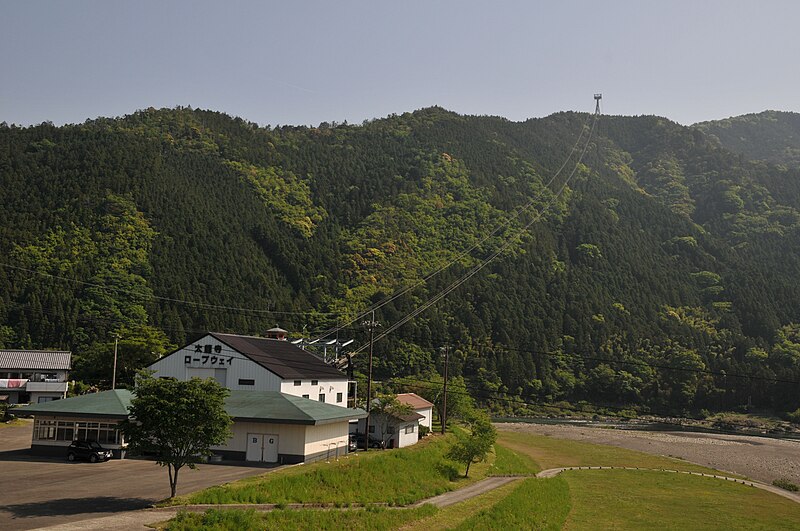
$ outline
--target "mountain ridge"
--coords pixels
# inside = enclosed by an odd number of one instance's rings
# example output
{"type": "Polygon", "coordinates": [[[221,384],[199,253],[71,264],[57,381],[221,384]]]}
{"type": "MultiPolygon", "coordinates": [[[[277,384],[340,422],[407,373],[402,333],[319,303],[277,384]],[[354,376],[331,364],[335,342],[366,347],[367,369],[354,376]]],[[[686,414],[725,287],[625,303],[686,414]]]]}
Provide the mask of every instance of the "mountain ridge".
{"type": "MultiPolygon", "coordinates": [[[[717,409],[751,403],[786,411],[800,406],[797,394],[770,380],[747,383],[709,376],[712,372],[757,373],[778,380],[800,379],[796,353],[799,291],[792,279],[799,267],[797,178],[792,169],[742,159],[703,132],[657,117],[601,117],[593,142],[563,195],[555,197],[563,176],[548,189],[545,185],[570,153],[589,114],[566,112],[516,123],[498,117],[462,116],[435,106],[357,125],[263,127],[220,113],[183,108],[140,111],[120,119],[99,119],[75,126],[0,127],[2,199],[9,213],[0,230],[0,250],[16,265],[37,273],[0,266],[0,342],[10,346],[64,346],[76,351],[78,374],[89,382],[105,378],[110,333],[124,331],[129,360],[123,380],[155,354],[203,329],[257,334],[280,321],[285,328],[317,332],[337,324],[327,312],[350,318],[397,290],[418,284],[408,295],[382,307],[377,317],[392,324],[454,281],[510,238],[516,244],[452,295],[377,345],[377,375],[428,378],[438,365],[430,349],[449,343],[457,347],[452,374],[466,378],[479,398],[513,396],[522,401],[588,400],[655,410],[717,409]],[[518,230],[550,201],[556,206],[524,235],[518,230]],[[537,209],[512,220],[513,211],[532,200],[537,209]],[[453,260],[455,265],[423,283],[428,274],[453,260]],[[675,365],[675,370],[652,370],[658,364],[675,365]],[[498,226],[500,235],[478,244],[498,226]],[[478,252],[459,257],[476,243],[478,252]]],[[[341,332],[364,341],[364,332],[351,324],[341,332]]]]}

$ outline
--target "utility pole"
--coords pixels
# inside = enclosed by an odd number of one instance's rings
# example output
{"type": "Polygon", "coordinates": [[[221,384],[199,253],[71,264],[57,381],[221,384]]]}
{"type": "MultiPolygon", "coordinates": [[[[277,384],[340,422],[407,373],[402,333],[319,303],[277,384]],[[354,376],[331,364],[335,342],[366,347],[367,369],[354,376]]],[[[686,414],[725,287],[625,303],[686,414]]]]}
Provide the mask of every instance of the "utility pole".
{"type": "Polygon", "coordinates": [[[114,336],[115,341],[114,350],[113,370],[112,379],[112,390],[116,389],[115,388],[116,379],[117,357],[117,351],[119,335],[115,333],[114,336]]]}
{"type": "Polygon", "coordinates": [[[368,367],[368,374],[366,400],[366,407],[367,415],[365,423],[364,444],[366,452],[369,448],[369,433],[370,421],[371,399],[371,386],[372,380],[373,358],[374,330],[380,324],[375,321],[375,313],[373,309],[372,313],[371,320],[363,323],[368,329],[370,333],[369,342],[368,367]]]}
{"type": "Polygon", "coordinates": [[[441,426],[441,432],[443,436],[446,432],[447,408],[447,390],[448,378],[449,356],[449,346],[445,346],[444,349],[445,354],[444,371],[443,399],[442,413],[441,426]]]}

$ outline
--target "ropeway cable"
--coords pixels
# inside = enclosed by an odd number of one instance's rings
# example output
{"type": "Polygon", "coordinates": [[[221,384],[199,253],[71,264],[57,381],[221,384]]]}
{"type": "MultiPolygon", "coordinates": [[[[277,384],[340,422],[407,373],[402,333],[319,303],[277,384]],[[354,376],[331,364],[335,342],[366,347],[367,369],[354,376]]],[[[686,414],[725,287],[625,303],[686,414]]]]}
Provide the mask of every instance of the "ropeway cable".
{"type": "MultiPolygon", "coordinates": [[[[431,279],[460,261],[481,245],[507,227],[518,217],[532,206],[543,194],[539,194],[531,199],[524,205],[515,209],[507,220],[477,242],[444,265],[417,281],[364,310],[354,318],[339,326],[330,329],[314,339],[316,341],[324,339],[359,320],[364,318],[376,310],[397,299],[412,290],[427,283],[431,279]]],[[[582,125],[579,135],[570,152],[562,164],[545,185],[546,190],[561,173],[577,150],[589,122],[593,115],[589,114],[582,125]]]]}

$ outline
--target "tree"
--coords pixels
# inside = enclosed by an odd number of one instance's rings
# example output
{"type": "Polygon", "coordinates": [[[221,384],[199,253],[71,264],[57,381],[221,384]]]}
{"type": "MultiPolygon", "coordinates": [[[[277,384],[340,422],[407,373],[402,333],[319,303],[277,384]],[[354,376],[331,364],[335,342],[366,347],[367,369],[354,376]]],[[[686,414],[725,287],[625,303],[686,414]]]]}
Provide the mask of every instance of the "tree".
{"type": "Polygon", "coordinates": [[[497,434],[496,430],[485,413],[479,412],[475,412],[469,422],[470,431],[470,435],[459,435],[458,440],[451,448],[446,456],[455,461],[466,465],[465,474],[464,478],[468,477],[469,469],[472,463],[476,463],[485,460],[496,440],[497,434]]]}
{"type": "MultiPolygon", "coordinates": [[[[448,382],[447,405],[447,415],[449,419],[453,418],[470,419],[474,411],[475,403],[467,388],[463,377],[459,376],[450,378],[448,382]]],[[[444,404],[444,379],[439,375],[434,373],[426,377],[426,382],[407,386],[409,390],[418,394],[433,404],[441,422],[444,404]]]]}
{"type": "Polygon", "coordinates": [[[231,419],[224,409],[224,401],[230,392],[212,379],[201,380],[197,377],[185,382],[172,379],[155,379],[145,375],[137,376],[135,396],[131,403],[129,419],[123,422],[121,428],[129,443],[129,450],[133,452],[155,454],[157,463],[168,468],[172,498],[176,495],[179,470],[186,465],[193,470],[201,458],[211,454],[210,446],[223,444],[230,436],[231,419]]]}

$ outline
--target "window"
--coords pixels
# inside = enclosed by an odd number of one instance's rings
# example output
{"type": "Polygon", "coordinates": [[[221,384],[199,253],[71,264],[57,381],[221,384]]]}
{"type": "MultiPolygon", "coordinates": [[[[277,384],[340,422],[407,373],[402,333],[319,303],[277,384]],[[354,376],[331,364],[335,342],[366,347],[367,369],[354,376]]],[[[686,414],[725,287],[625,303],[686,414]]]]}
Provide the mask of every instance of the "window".
{"type": "Polygon", "coordinates": [[[310,397],[310,395],[308,394],[303,394],[302,397],[303,398],[309,399],[310,397]]]}
{"type": "Polygon", "coordinates": [[[339,392],[336,396],[336,401],[337,403],[341,403],[343,399],[343,393],[339,392]]]}
{"type": "Polygon", "coordinates": [[[56,432],[56,421],[46,420],[40,420],[36,419],[34,427],[34,435],[37,440],[55,440],[56,432]]]}
{"type": "Polygon", "coordinates": [[[99,423],[95,422],[77,422],[77,435],[76,440],[85,441],[96,441],[98,438],[99,423]]]}
{"type": "Polygon", "coordinates": [[[256,383],[255,382],[254,379],[241,379],[241,377],[238,381],[239,385],[245,386],[243,385],[252,386],[256,383]]]}
{"type": "Polygon", "coordinates": [[[63,441],[72,441],[74,437],[74,431],[75,423],[71,421],[70,422],[60,421],[57,424],[56,436],[56,440],[63,441]]]}
{"type": "Polygon", "coordinates": [[[415,425],[412,424],[405,427],[405,433],[407,434],[414,433],[415,431],[415,425]]]}
{"type": "Polygon", "coordinates": [[[324,403],[325,401],[325,395],[324,393],[320,393],[319,396],[319,401],[324,403]]]}
{"type": "Polygon", "coordinates": [[[312,386],[314,386],[318,385],[318,380],[312,380],[311,383],[312,386]]]}
{"type": "Polygon", "coordinates": [[[375,427],[374,425],[370,425],[369,428],[368,433],[375,433],[375,427]]]}
{"type": "Polygon", "coordinates": [[[99,429],[97,441],[102,444],[118,444],[119,440],[119,433],[115,424],[105,424],[101,423],[99,426],[99,429]]]}
{"type": "Polygon", "coordinates": [[[294,380],[294,386],[300,386],[302,382],[301,380],[294,380]]]}

